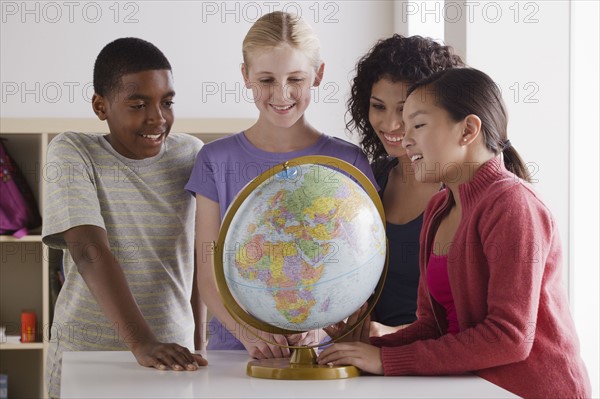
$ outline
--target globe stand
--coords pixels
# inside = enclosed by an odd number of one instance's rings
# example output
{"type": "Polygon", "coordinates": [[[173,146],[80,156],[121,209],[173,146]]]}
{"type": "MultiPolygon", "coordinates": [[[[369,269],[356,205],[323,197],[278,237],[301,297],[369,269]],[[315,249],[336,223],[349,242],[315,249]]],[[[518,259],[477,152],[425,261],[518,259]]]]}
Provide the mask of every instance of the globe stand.
{"type": "Polygon", "coordinates": [[[247,366],[247,375],[256,378],[288,380],[324,380],[348,378],[359,376],[359,369],[353,366],[339,366],[319,365],[316,360],[317,358],[314,348],[297,348],[289,359],[285,358],[265,359],[250,361],[247,366]]]}
{"type": "MultiPolygon", "coordinates": [[[[291,358],[252,360],[247,364],[247,375],[256,378],[288,380],[320,380],[341,379],[359,376],[359,369],[354,366],[321,365],[316,362],[317,356],[314,349],[330,342],[313,346],[288,346],[268,341],[252,330],[284,335],[296,334],[303,331],[295,329],[285,329],[260,320],[241,306],[231,292],[225,274],[224,249],[234,217],[246,199],[266,181],[270,179],[288,179],[295,182],[300,165],[309,164],[337,169],[356,180],[366,192],[376,208],[383,236],[381,239],[385,241],[386,254],[382,272],[374,293],[368,301],[369,306],[362,316],[342,334],[332,341],[341,340],[366,319],[373,309],[382,291],[388,266],[387,257],[388,242],[385,238],[385,217],[382,204],[376,189],[365,175],[352,165],[336,158],[324,156],[307,156],[296,158],[267,170],[250,182],[240,191],[223,218],[217,242],[213,242],[213,254],[214,272],[218,291],[226,309],[239,325],[251,327],[247,330],[257,338],[273,345],[295,349],[291,358]]],[[[332,177],[323,172],[322,182],[334,182],[338,180],[327,180],[332,177]]],[[[320,175],[315,172],[316,183],[320,175]]],[[[231,248],[227,251],[231,256],[231,248]]]]}

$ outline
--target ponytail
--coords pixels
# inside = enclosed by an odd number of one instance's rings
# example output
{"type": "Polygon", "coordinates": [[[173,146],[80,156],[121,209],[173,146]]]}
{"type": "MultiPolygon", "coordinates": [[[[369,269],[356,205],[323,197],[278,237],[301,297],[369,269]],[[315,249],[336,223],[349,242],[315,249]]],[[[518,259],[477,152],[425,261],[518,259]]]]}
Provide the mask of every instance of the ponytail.
{"type": "Polygon", "coordinates": [[[517,151],[512,145],[510,140],[506,139],[504,143],[502,151],[504,163],[505,168],[520,178],[530,183],[531,183],[531,177],[529,171],[521,157],[517,151]]]}

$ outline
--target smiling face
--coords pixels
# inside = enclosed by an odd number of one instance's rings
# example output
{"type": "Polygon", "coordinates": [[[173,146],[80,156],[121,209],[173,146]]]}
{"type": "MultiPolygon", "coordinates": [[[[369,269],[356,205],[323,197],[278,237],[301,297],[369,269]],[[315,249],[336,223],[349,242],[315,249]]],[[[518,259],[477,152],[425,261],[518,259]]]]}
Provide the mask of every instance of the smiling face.
{"type": "Polygon", "coordinates": [[[405,82],[394,82],[389,79],[384,77],[372,85],[369,109],[369,122],[383,145],[388,155],[395,157],[406,156],[406,152],[402,146],[402,138],[404,135],[404,126],[402,122],[402,114],[406,98],[406,94],[409,84],[405,82]]]}
{"type": "Polygon", "coordinates": [[[464,158],[464,147],[463,134],[465,130],[465,121],[456,122],[452,120],[447,111],[437,106],[435,102],[435,95],[426,86],[416,90],[407,97],[403,112],[403,120],[406,127],[406,132],[402,144],[411,160],[411,164],[415,172],[415,178],[422,182],[455,182],[463,164],[464,158]]]}
{"type": "Polygon", "coordinates": [[[122,155],[131,159],[142,159],[157,156],[174,122],[173,104],[174,93],[172,74],[170,70],[148,70],[140,72],[128,74],[121,76],[121,83],[116,93],[112,93],[105,97],[95,94],[92,100],[92,106],[99,119],[107,121],[110,131],[108,139],[113,148],[122,155]]]}
{"type": "Polygon", "coordinates": [[[254,101],[260,112],[259,120],[277,127],[288,128],[294,125],[303,115],[311,100],[311,86],[318,86],[322,78],[323,72],[323,63],[316,72],[310,60],[303,52],[288,45],[283,45],[260,53],[250,55],[248,65],[243,65],[242,70],[246,86],[252,89],[254,101]]]}

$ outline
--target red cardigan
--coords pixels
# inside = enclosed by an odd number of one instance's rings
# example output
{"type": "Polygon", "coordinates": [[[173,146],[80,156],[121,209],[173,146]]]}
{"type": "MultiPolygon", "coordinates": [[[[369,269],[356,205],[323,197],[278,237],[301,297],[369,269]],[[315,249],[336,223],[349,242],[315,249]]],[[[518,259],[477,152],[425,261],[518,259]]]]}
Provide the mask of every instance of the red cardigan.
{"type": "Polygon", "coordinates": [[[421,272],[418,294],[417,322],[393,334],[371,339],[372,344],[380,347],[385,375],[439,375],[471,372],[520,396],[533,398],[586,397],[591,396],[591,387],[585,366],[579,354],[579,344],[561,276],[562,251],[557,229],[550,212],[530,186],[505,169],[499,155],[480,167],[472,180],[459,186],[463,215],[448,253],[448,274],[460,327],[459,334],[447,334],[445,311],[429,294],[426,282],[426,267],[437,227],[454,200],[449,189],[437,193],[427,206],[421,236],[420,264],[421,272]]]}

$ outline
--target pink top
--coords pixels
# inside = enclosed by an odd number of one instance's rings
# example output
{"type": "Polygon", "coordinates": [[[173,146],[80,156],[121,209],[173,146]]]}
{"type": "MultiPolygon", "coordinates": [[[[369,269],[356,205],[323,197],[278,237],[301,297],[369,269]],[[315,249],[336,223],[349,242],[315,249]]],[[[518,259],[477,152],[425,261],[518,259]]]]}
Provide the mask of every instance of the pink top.
{"type": "Polygon", "coordinates": [[[448,259],[447,255],[436,255],[432,252],[429,258],[426,274],[428,287],[431,295],[437,302],[443,306],[446,311],[446,316],[448,323],[447,333],[457,334],[460,331],[453,297],[449,281],[448,272],[448,259]]]}

